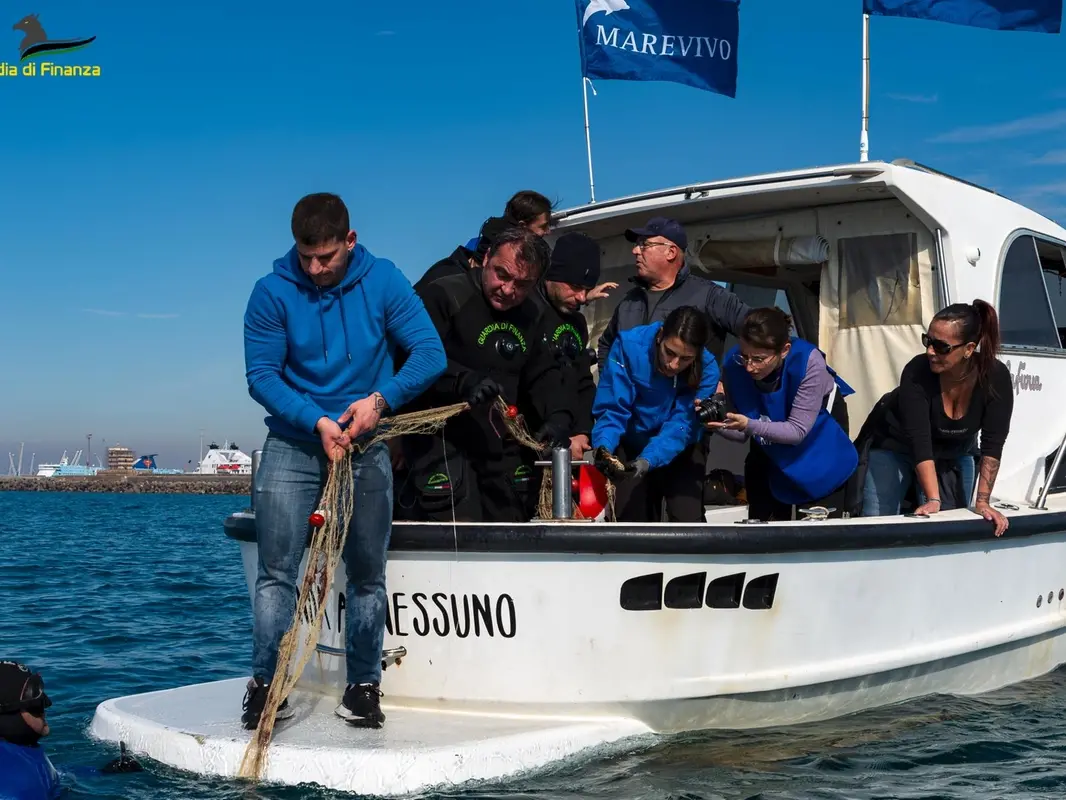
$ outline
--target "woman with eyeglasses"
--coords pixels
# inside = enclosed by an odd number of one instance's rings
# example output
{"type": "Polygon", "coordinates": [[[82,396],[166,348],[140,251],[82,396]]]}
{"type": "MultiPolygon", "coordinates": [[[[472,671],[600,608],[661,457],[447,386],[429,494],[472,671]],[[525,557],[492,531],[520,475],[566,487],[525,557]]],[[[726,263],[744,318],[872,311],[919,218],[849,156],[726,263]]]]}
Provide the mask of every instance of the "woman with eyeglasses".
{"type": "Polygon", "coordinates": [[[848,420],[844,398],[854,391],[827,366],[824,356],[813,344],[791,335],[792,318],[777,307],[754,308],[744,319],[736,344],[723,359],[724,386],[739,413],[726,413],[724,422],[706,421],[704,426],[733,441],[751,441],[745,464],[745,487],[751,519],[777,522],[796,518],[795,507],[823,506],[836,518],[843,514],[848,481],[858,464],[858,454],[847,433],[848,420]]]}
{"type": "Polygon", "coordinates": [[[968,507],[975,483],[975,453],[980,455],[980,476],[974,511],[995,524],[995,536],[1001,536],[1008,526],[1006,518],[989,504],[1013,410],[1013,388],[1008,368],[996,358],[1000,343],[999,324],[995,308],[980,299],[971,304],[957,303],[938,311],[922,339],[926,352],[913,358],[902,370],[899,386],[879,401],[859,439],[869,437],[870,447],[864,483],[863,516],[897,515],[910,488],[917,482],[918,506],[913,513],[924,516],[945,510],[968,507]]]}
{"type": "Polygon", "coordinates": [[[697,397],[713,395],[720,379],[718,365],[706,346],[710,333],[710,321],[700,309],[684,305],[671,312],[665,320],[623,331],[614,341],[602,369],[593,404],[594,424],[590,439],[597,463],[616,483],[615,509],[618,521],[660,522],[664,502],[667,521],[693,523],[704,521],[703,488],[706,458],[700,445],[701,429],[693,407],[697,397]],[[606,454],[623,461],[624,469],[613,468],[606,454]]]}

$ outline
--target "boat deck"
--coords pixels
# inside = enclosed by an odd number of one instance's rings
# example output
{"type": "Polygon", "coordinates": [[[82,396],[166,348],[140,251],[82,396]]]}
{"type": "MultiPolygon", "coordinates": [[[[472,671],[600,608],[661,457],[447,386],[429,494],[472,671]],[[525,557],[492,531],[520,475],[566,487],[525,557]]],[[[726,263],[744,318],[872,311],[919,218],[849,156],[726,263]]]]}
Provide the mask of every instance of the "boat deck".
{"type": "MultiPolygon", "coordinates": [[[[512,777],[582,753],[593,755],[615,742],[650,732],[637,720],[618,717],[563,718],[409,709],[382,704],[387,720],[382,730],[352,728],[333,713],[339,698],[298,692],[289,697],[296,715],[276,725],[263,776],[264,781],[290,785],[312,782],[330,788],[366,795],[393,796],[424,791],[431,788],[512,777]]],[[[246,677],[110,699],[98,706],[90,732],[96,739],[125,743],[130,750],[184,771],[226,778],[235,778],[252,733],[239,726],[246,677]]]]}

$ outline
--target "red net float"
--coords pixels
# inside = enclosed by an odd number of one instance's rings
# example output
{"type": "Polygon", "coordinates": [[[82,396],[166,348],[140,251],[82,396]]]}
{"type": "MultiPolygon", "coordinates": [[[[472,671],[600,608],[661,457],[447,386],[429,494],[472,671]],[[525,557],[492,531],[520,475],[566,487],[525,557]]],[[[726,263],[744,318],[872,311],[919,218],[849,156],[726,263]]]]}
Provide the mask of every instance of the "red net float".
{"type": "Polygon", "coordinates": [[[319,528],[325,524],[326,518],[324,513],[320,511],[315,511],[309,517],[309,523],[312,527],[319,528]]]}
{"type": "Polygon", "coordinates": [[[518,407],[510,404],[507,408],[506,414],[509,419],[514,419],[518,417],[518,407]]]}

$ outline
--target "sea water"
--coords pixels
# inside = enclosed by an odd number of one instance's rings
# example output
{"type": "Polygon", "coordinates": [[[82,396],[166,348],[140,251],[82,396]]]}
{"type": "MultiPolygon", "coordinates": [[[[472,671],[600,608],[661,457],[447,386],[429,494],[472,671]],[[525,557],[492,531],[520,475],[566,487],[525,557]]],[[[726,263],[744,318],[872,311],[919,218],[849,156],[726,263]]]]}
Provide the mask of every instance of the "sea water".
{"type": "MultiPolygon", "coordinates": [[[[58,769],[103,765],[117,755],[117,746],[91,740],[87,733],[97,703],[115,696],[246,675],[250,660],[250,605],[237,544],[222,534],[222,519],[248,505],[245,497],[0,492],[0,657],[23,660],[42,673],[53,704],[48,715],[53,732],[44,742],[58,769]]],[[[430,796],[464,798],[605,798],[693,800],[716,798],[1048,798],[1066,793],[1066,672],[1060,671],[1026,684],[976,698],[932,698],[820,724],[761,732],[700,734],[668,738],[653,747],[598,760],[580,759],[525,778],[430,796]]],[[[346,795],[312,788],[249,787],[230,781],[199,778],[142,758],[143,773],[64,778],[70,798],[183,798],[326,798],[346,795]]]]}

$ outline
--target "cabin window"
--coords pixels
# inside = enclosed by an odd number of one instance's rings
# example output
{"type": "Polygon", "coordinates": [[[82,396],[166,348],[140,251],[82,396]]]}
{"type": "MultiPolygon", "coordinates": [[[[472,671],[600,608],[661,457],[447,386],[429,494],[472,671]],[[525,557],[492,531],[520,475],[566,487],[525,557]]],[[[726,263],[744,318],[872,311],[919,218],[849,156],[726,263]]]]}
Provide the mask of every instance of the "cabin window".
{"type": "Polygon", "coordinates": [[[1058,334],[1060,347],[1066,346],[1066,252],[1061,245],[1036,238],[1037,251],[1052,312],[1058,334]]]}
{"type": "MultiPolygon", "coordinates": [[[[1002,341],[1004,345],[1013,345],[1059,349],[1062,345],[1049,302],[1049,295],[1058,295],[1057,278],[1049,275],[1038,252],[1037,244],[1032,236],[1024,235],[1015,239],[1009,247],[1004,260],[1000,282],[999,311],[1002,341]]],[[[1053,265],[1049,250],[1048,265],[1053,265]]]]}
{"type": "Polygon", "coordinates": [[[838,250],[840,328],[886,325],[920,325],[922,321],[916,233],[899,233],[839,239],[838,250]]]}

